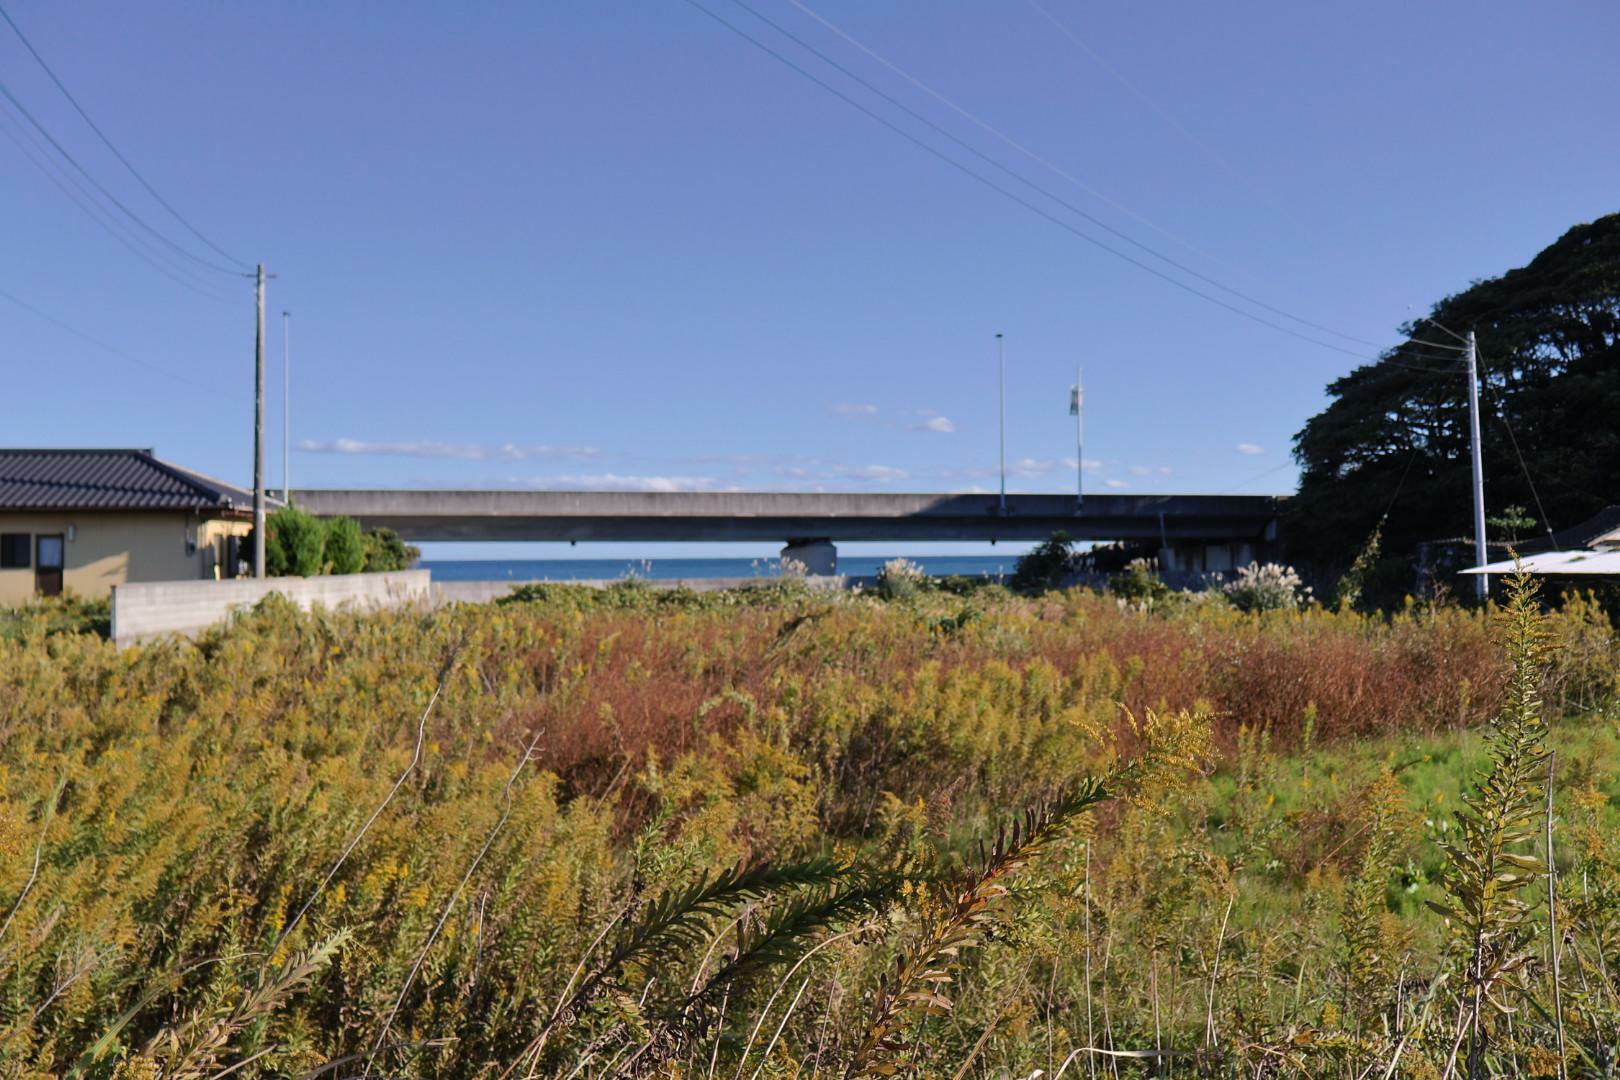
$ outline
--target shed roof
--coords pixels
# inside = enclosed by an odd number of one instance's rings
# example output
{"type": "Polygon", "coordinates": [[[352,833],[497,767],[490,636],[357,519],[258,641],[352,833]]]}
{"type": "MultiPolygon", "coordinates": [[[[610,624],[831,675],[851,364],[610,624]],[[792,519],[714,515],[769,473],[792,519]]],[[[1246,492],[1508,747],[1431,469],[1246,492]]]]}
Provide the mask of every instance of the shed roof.
{"type": "Polygon", "coordinates": [[[1521,557],[1518,562],[1503,561],[1461,571],[1465,574],[1486,574],[1499,575],[1512,574],[1519,568],[1532,575],[1557,577],[1574,576],[1620,576],[1620,550],[1575,550],[1545,552],[1521,557]]]}
{"type": "Polygon", "coordinates": [[[158,459],[150,449],[0,449],[0,511],[53,511],[64,510],[131,511],[172,510],[205,513],[233,513],[252,509],[253,493],[158,459]]]}

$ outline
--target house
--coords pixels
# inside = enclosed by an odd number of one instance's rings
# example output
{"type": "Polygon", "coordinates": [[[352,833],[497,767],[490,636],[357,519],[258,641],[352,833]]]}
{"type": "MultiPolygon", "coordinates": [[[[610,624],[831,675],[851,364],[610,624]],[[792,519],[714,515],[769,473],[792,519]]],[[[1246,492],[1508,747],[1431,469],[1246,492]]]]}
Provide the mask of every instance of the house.
{"type": "Polygon", "coordinates": [[[0,449],[0,605],[69,591],[84,598],[106,598],[113,586],[128,582],[208,579],[237,576],[247,552],[240,550],[252,526],[253,493],[158,459],[150,449],[0,449]]]}

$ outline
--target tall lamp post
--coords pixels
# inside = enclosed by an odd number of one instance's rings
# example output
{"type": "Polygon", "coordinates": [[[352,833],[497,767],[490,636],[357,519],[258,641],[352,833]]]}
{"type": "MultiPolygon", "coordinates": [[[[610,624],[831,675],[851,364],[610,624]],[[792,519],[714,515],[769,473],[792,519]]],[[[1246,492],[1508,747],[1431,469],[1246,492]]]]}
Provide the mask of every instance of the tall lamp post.
{"type": "Polygon", "coordinates": [[[1000,483],[999,510],[1002,515],[1007,514],[1006,487],[1005,422],[1006,418],[1005,405],[1005,364],[1003,334],[999,332],[995,335],[997,344],[999,381],[999,461],[1000,483]]]}

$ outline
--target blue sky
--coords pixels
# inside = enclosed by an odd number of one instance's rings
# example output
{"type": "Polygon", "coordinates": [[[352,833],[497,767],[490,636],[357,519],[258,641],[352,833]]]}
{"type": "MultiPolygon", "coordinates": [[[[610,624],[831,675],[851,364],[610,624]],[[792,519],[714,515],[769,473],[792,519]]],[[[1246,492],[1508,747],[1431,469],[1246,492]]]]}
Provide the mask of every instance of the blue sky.
{"type": "MultiPolygon", "coordinates": [[[[534,5],[100,4],[7,0],[5,7],[82,105],[165,199],[229,254],[270,268],[270,479],[280,482],[280,311],[293,311],[293,485],[947,490],[996,485],[995,332],[1007,334],[1010,487],[1068,491],[1075,453],[1066,392],[1077,364],[1085,367],[1089,490],[1288,491],[1288,438],[1324,404],[1323,385],[1359,361],[1228,312],[1111,256],[872,120],[684,1],[534,5]]],[[[923,142],[1058,219],[1256,315],[1358,353],[1374,350],[1264,312],[1110,237],[1071,206],[1224,285],[1353,338],[1393,344],[1395,326],[1442,295],[1524,262],[1571,224],[1615,210],[1620,163],[1620,7],[1609,2],[1392,4],[855,3],[850,0],[748,0],[749,6],[996,163],[991,164],[836,71],[732,0],[700,3],[923,142]]],[[[242,483],[251,475],[252,306],[247,282],[195,264],[201,296],[129,252],[26,156],[47,157],[11,103],[0,101],[0,289],[57,322],[0,299],[2,444],[155,446],[166,457],[242,483]]],[[[0,25],[0,80],[95,178],[158,232],[216,262],[107,152],[11,34],[0,25]]]]}

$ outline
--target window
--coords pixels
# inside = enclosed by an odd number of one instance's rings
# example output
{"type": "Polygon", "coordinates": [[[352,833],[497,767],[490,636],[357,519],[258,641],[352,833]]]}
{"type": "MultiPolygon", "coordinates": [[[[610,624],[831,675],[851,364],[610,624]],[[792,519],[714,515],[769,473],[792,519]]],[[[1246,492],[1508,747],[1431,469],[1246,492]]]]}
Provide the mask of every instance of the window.
{"type": "Polygon", "coordinates": [[[62,594],[64,583],[64,536],[60,534],[36,536],[36,560],[35,577],[36,593],[45,596],[54,596],[62,594]]]}
{"type": "Polygon", "coordinates": [[[31,536],[26,533],[2,533],[0,537],[0,569],[28,568],[31,564],[30,556],[31,536]]]}

